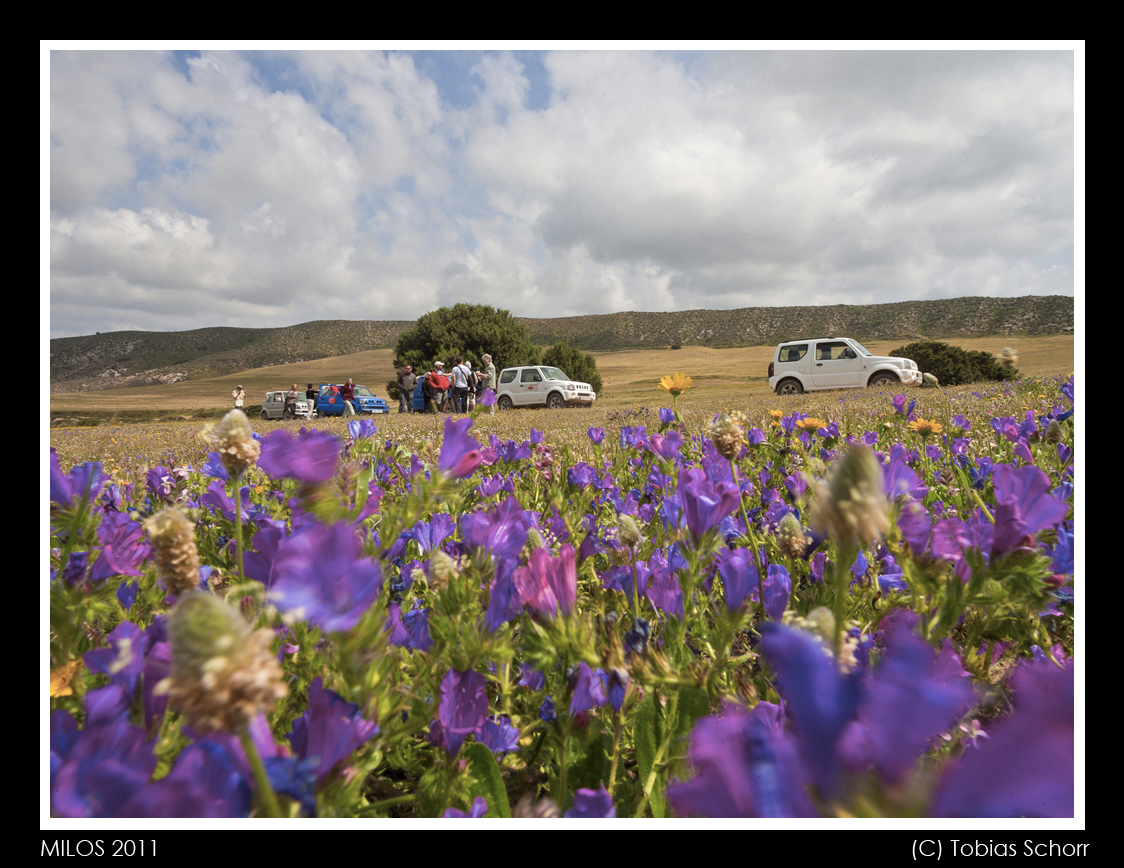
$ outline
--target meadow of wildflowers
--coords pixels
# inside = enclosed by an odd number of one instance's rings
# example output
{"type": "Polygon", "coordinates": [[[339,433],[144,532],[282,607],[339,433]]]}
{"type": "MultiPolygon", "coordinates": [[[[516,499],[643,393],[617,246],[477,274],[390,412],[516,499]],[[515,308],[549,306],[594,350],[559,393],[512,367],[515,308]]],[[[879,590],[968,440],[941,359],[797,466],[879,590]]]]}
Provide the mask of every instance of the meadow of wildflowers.
{"type": "Polygon", "coordinates": [[[50,812],[57,817],[1072,817],[1074,812],[1074,378],[911,392],[823,393],[797,401],[768,398],[732,407],[692,405],[692,378],[677,373],[661,380],[672,407],[486,415],[251,426],[237,411],[207,432],[164,426],[56,432],[50,456],[50,812]]]}

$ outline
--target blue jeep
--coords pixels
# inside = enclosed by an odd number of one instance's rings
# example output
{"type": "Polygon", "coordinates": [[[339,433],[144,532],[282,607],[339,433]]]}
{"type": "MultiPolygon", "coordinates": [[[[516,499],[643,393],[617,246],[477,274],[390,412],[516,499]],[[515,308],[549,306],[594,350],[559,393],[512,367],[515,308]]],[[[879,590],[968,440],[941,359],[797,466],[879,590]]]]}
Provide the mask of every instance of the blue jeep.
{"type": "MultiPolygon", "coordinates": [[[[346,413],[346,406],[340,395],[340,386],[336,384],[320,384],[316,405],[316,415],[320,417],[341,416],[346,413]]],[[[354,397],[353,404],[357,414],[388,414],[390,410],[388,402],[376,396],[366,386],[356,385],[354,389],[354,397]]]]}

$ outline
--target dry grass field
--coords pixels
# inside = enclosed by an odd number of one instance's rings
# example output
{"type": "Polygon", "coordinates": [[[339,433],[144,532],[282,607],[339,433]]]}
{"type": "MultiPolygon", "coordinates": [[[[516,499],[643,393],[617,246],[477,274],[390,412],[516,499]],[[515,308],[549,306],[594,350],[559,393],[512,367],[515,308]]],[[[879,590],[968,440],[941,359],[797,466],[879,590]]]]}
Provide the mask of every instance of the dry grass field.
{"type": "MultiPolygon", "coordinates": [[[[302,392],[308,382],[341,382],[350,377],[385,398],[385,383],[395,378],[391,350],[385,349],[315,361],[253,369],[234,375],[181,383],[94,392],[51,394],[51,413],[135,410],[195,410],[230,406],[230,394],[238,383],[246,388],[248,405],[259,403],[266,391],[288,388],[295,381],[302,392]]],[[[694,379],[696,395],[718,398],[768,394],[767,370],[774,348],[769,346],[722,349],[687,347],[677,350],[632,350],[594,354],[604,383],[604,395],[598,406],[616,407],[659,403],[667,396],[656,385],[662,375],[683,371],[694,379]]],[[[1067,375],[1074,370],[1075,341],[1072,335],[1021,339],[1000,337],[949,341],[968,350],[982,350],[996,355],[1009,345],[1019,354],[1019,372],[1028,377],[1067,375]]],[[[904,342],[869,342],[864,345],[876,354],[886,354],[904,342]]]]}
{"type": "MultiPolygon", "coordinates": [[[[599,425],[614,439],[622,425],[658,426],[658,407],[670,405],[670,397],[656,383],[664,373],[686,372],[695,382],[680,402],[688,434],[702,433],[715,412],[738,409],[763,428],[770,424],[769,410],[799,411],[830,420],[861,418],[864,426],[891,415],[888,392],[862,389],[820,392],[782,399],[769,392],[765,375],[772,348],[711,349],[694,347],[677,350],[614,352],[596,356],[606,385],[606,400],[593,409],[552,412],[535,408],[479,417],[472,432],[485,445],[490,434],[522,441],[533,426],[546,432],[550,444],[569,447],[572,459],[593,457],[586,428],[599,425]]],[[[383,350],[307,364],[245,372],[241,376],[152,388],[52,396],[53,410],[65,401],[74,409],[97,407],[107,410],[155,408],[196,409],[223,407],[232,386],[241,381],[253,400],[266,391],[291,384],[352,378],[375,387],[391,378],[390,351],[383,350]]],[[[142,481],[145,469],[154,464],[200,465],[209,449],[199,437],[201,420],[179,422],[119,424],[110,419],[95,427],[56,427],[49,432],[50,445],[57,449],[64,469],[89,459],[103,461],[109,473],[119,479],[142,481]]],[[[912,391],[926,415],[944,421],[970,407],[992,415],[1021,413],[1026,397],[992,384],[912,391]]],[[[1010,344],[1020,353],[1019,369],[1029,377],[1067,376],[1074,368],[1074,339],[1070,336],[1020,342],[999,338],[960,342],[967,348],[998,352],[1010,344]]],[[[440,440],[443,418],[393,413],[376,419],[380,435],[429,457],[440,440]]],[[[295,433],[305,422],[252,422],[261,433],[285,428],[295,433]]],[[[346,436],[346,421],[318,419],[312,426],[346,436]]],[[[879,354],[895,348],[889,344],[871,343],[867,348],[879,354]]]]}

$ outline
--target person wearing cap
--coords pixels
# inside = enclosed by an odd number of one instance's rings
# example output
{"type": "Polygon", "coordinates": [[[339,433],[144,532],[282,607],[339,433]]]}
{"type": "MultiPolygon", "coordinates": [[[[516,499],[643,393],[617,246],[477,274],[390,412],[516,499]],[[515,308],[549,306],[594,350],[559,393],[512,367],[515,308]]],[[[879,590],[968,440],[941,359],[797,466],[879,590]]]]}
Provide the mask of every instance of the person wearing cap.
{"type": "Polygon", "coordinates": [[[232,392],[232,396],[234,403],[234,407],[241,410],[244,406],[245,392],[242,385],[237,385],[235,389],[232,392]]]}

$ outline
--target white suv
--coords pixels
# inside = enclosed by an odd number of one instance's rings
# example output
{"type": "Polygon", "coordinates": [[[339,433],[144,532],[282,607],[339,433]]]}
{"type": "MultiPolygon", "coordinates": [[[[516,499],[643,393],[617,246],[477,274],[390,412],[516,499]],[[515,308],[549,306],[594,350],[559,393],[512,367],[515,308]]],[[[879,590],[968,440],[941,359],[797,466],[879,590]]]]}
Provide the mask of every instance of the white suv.
{"type": "Polygon", "coordinates": [[[920,385],[923,379],[922,374],[911,359],[875,356],[854,339],[830,337],[781,342],[776,349],[768,370],[770,387],[779,395],[796,395],[804,392],[829,389],[886,386],[902,384],[920,385]]]}
{"type": "Polygon", "coordinates": [[[567,405],[591,406],[597,397],[589,384],[571,381],[565,373],[556,367],[546,366],[526,366],[522,367],[505,368],[499,375],[497,387],[497,403],[500,410],[509,410],[514,407],[535,406],[546,406],[552,410],[567,405]]]}

